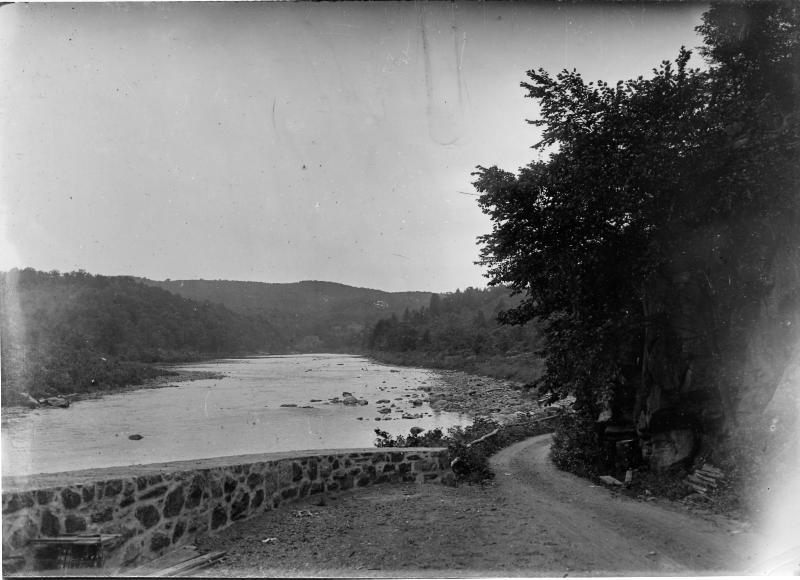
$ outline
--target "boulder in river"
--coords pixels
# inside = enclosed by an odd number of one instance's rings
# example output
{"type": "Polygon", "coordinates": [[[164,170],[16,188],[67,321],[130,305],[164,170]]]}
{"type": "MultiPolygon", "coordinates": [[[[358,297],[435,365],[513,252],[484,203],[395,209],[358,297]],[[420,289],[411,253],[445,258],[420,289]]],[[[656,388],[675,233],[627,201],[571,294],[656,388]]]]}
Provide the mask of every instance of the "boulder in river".
{"type": "Polygon", "coordinates": [[[348,394],[348,395],[343,397],[342,402],[345,405],[358,405],[359,403],[358,399],[353,396],[348,394]]]}
{"type": "Polygon", "coordinates": [[[44,403],[50,406],[56,407],[65,408],[69,407],[70,403],[69,399],[67,399],[60,397],[50,397],[43,399],[44,403]]]}
{"type": "Polygon", "coordinates": [[[139,434],[130,434],[128,438],[135,441],[143,439],[143,436],[139,434]]]}

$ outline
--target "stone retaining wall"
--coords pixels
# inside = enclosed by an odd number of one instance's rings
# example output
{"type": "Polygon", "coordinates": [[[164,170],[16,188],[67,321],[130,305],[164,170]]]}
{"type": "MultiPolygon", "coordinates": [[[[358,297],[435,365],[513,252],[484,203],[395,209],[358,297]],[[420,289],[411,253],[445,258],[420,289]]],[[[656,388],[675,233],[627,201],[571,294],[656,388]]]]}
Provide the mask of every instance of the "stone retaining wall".
{"type": "Polygon", "coordinates": [[[37,568],[30,539],[82,532],[122,535],[115,547],[106,552],[106,567],[111,570],[135,565],[159,556],[170,548],[192,542],[197,536],[223,529],[236,521],[273,509],[283,502],[321,493],[386,482],[453,482],[447,450],[438,448],[365,449],[299,452],[242,456],[80,471],[24,477],[3,477],[3,566],[13,556],[28,570],[37,568]]]}

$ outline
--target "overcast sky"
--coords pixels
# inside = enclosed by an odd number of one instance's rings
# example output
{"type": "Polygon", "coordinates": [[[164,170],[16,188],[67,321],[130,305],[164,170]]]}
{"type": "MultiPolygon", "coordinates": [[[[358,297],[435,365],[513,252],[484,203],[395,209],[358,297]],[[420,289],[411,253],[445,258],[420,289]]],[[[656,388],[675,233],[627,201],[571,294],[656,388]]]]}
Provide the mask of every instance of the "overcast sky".
{"type": "Polygon", "coordinates": [[[18,267],[180,279],[229,279],[281,282],[317,279],[388,290],[450,291],[468,286],[485,286],[475,239],[492,227],[477,207],[470,174],[477,164],[514,170],[532,160],[538,130],[524,121],[537,116],[537,106],[519,86],[529,68],[577,68],[590,80],[616,81],[647,73],[662,60],[674,58],[682,44],[693,48],[701,43],[694,30],[705,6],[685,3],[610,4],[410,3],[303,3],[17,4],[0,7],[0,270],[18,267]]]}

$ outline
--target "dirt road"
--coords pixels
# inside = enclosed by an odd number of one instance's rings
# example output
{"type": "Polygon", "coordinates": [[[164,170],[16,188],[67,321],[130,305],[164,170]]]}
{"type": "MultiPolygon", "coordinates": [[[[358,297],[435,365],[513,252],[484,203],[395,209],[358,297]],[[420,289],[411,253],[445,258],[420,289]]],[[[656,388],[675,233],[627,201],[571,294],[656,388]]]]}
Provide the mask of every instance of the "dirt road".
{"type": "Polygon", "coordinates": [[[224,562],[204,572],[209,576],[446,576],[491,576],[682,575],[735,573],[748,567],[753,553],[754,536],[728,520],[689,514],[682,505],[659,501],[646,502],[615,495],[612,491],[555,469],[548,460],[549,435],[520,442],[493,457],[496,481],[487,486],[387,485],[361,489],[334,496],[311,498],[238,524],[213,537],[198,542],[199,548],[229,550],[224,562]]]}

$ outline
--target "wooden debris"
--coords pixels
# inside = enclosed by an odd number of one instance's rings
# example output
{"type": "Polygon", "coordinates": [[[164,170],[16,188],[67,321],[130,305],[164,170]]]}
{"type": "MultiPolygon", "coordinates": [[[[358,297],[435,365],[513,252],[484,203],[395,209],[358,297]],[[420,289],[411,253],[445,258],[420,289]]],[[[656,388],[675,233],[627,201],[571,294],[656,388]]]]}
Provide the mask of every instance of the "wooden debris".
{"type": "Polygon", "coordinates": [[[697,469],[691,474],[686,477],[685,481],[694,491],[702,495],[707,495],[708,492],[717,488],[720,480],[724,479],[724,473],[719,469],[711,465],[706,463],[701,468],[697,469]]]}
{"type": "Polygon", "coordinates": [[[67,535],[52,537],[35,538],[29,541],[33,544],[42,545],[56,545],[60,546],[65,545],[107,545],[113,542],[122,536],[119,534],[77,534],[73,535],[67,535]]]}
{"type": "Polygon", "coordinates": [[[602,476],[599,476],[599,478],[602,482],[607,484],[608,485],[622,486],[623,484],[622,482],[611,476],[606,475],[602,476]]]}
{"type": "Polygon", "coordinates": [[[466,448],[469,448],[476,444],[485,440],[498,434],[500,430],[499,428],[498,428],[471,442],[466,445],[466,448]]]}
{"type": "Polygon", "coordinates": [[[172,577],[185,575],[210,566],[225,556],[227,552],[223,551],[217,551],[206,554],[200,555],[165,569],[159,570],[146,576],[148,577],[172,577]]]}
{"type": "Polygon", "coordinates": [[[706,463],[699,470],[706,472],[711,475],[719,479],[724,477],[724,473],[719,469],[712,466],[706,463]]]}
{"type": "Polygon", "coordinates": [[[102,568],[104,564],[105,550],[115,545],[121,536],[120,534],[103,534],[82,533],[78,534],[68,534],[60,536],[35,538],[30,540],[31,545],[38,546],[35,557],[42,569],[58,568],[64,571],[69,569],[84,568],[102,568]]]}
{"type": "Polygon", "coordinates": [[[212,565],[221,559],[228,552],[220,551],[205,553],[200,553],[195,545],[186,545],[170,551],[160,557],[132,570],[125,570],[123,575],[139,577],[173,577],[190,575],[194,572],[212,565]]]}

